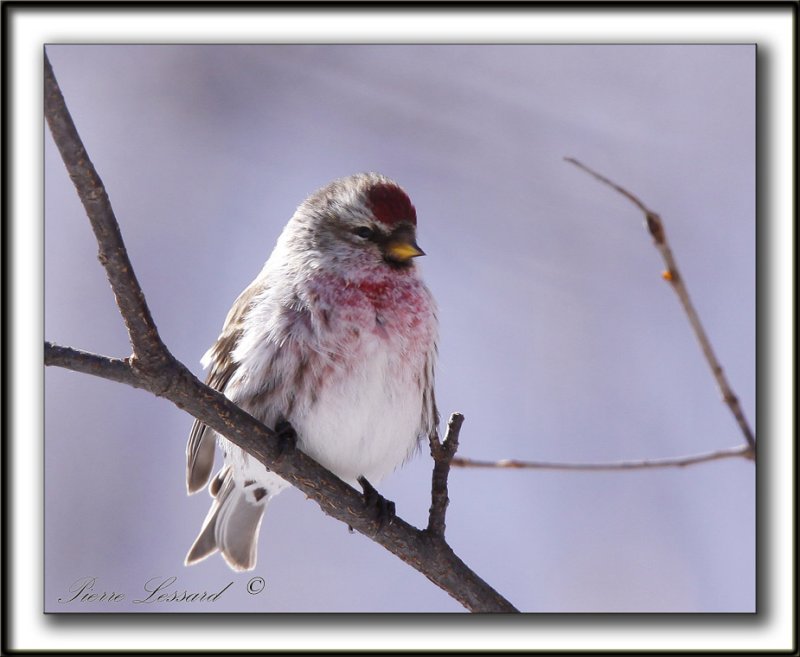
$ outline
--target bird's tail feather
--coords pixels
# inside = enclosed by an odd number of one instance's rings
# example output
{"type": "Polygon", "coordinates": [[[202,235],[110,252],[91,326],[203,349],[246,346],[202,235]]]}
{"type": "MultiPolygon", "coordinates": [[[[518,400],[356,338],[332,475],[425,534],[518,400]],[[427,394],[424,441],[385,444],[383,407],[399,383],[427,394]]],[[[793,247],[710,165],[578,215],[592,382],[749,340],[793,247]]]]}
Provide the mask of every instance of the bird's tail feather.
{"type": "Polygon", "coordinates": [[[268,498],[264,496],[256,503],[249,501],[245,489],[236,483],[230,468],[226,466],[217,476],[211,486],[212,494],[217,493],[201,530],[184,561],[187,566],[202,560],[219,550],[226,561],[235,571],[252,570],[256,564],[258,536],[261,522],[268,498]]]}
{"type": "Polygon", "coordinates": [[[186,448],[187,462],[187,490],[189,494],[195,493],[203,488],[209,480],[214,463],[215,451],[215,435],[212,429],[195,419],[186,448]]]}

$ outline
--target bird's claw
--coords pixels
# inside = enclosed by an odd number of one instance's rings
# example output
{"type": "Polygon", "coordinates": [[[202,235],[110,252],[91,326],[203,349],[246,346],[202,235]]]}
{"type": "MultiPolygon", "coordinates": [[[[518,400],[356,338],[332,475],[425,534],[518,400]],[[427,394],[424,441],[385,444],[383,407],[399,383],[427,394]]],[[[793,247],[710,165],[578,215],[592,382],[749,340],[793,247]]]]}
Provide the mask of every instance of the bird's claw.
{"type": "Polygon", "coordinates": [[[365,508],[369,508],[374,510],[378,532],[385,527],[392,524],[396,516],[395,507],[394,502],[386,499],[374,488],[364,476],[358,478],[358,483],[362,486],[364,504],[365,508]]]}

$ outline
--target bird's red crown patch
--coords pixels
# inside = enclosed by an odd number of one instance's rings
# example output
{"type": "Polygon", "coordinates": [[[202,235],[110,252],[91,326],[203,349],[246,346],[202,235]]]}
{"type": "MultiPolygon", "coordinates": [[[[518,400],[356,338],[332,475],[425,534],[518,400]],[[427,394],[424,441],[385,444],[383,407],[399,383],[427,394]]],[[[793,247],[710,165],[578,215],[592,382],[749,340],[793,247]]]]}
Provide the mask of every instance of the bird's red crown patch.
{"type": "Polygon", "coordinates": [[[416,227],[416,211],[407,194],[397,186],[387,183],[380,183],[371,187],[367,192],[367,198],[370,209],[377,220],[390,227],[402,222],[408,222],[416,227]]]}

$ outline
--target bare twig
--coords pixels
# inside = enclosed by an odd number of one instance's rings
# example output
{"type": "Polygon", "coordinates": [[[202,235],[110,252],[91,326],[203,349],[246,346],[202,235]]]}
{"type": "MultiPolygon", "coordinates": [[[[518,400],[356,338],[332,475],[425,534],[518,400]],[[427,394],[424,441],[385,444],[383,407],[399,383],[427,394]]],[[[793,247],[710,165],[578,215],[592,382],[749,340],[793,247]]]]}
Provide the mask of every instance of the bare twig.
{"type": "Polygon", "coordinates": [[[516,612],[515,608],[465,564],[443,539],[432,540],[429,534],[397,518],[375,533],[373,516],[363,507],[362,495],[299,450],[284,455],[273,432],[217,391],[203,384],[181,363],[172,356],[161,341],[128,257],[116,219],[101,181],[89,159],[67,109],[49,62],[45,54],[45,109],[49,126],[92,225],[99,246],[100,260],[106,271],[131,340],[134,356],[120,360],[45,343],[45,363],[140,387],[169,400],[228,439],[292,484],[317,503],[325,513],[343,522],[381,545],[423,574],[471,611],[496,612],[516,612]]]}
{"type": "Polygon", "coordinates": [[[450,462],[453,467],[476,468],[535,469],[542,470],[579,471],[627,471],[647,469],[676,467],[680,468],[706,462],[734,458],[752,458],[752,452],[747,444],[732,448],[724,449],[708,453],[683,457],[602,463],[574,463],[535,461],[514,460],[488,461],[457,457],[450,462]]]}
{"type": "Polygon", "coordinates": [[[747,443],[751,458],[755,459],[755,437],[745,417],[739,401],[728,382],[722,367],[713,350],[710,342],[692,302],[682,276],[679,271],[668,241],[663,223],[659,215],[646,206],[640,199],[627,190],[574,158],[566,157],[565,160],[588,173],[601,182],[609,186],[627,198],[645,214],[647,228],[653,238],[654,244],[661,255],[667,268],[662,275],[671,285],[682,305],[722,395],[722,399],[728,406],[742,432],[747,443]]]}
{"type": "Polygon", "coordinates": [[[108,357],[87,352],[69,347],[56,345],[45,340],[44,363],[48,366],[56,366],[126,384],[136,388],[143,388],[147,387],[140,376],[131,368],[130,359],[120,359],[108,357]]]}
{"type": "Polygon", "coordinates": [[[445,533],[445,522],[446,510],[449,503],[448,492],[448,477],[451,464],[458,447],[458,441],[460,430],[465,417],[459,413],[453,413],[449,419],[447,431],[444,441],[440,442],[437,433],[431,433],[430,440],[431,454],[434,460],[434,467],[432,477],[432,501],[429,513],[427,532],[432,536],[443,538],[445,533]]]}

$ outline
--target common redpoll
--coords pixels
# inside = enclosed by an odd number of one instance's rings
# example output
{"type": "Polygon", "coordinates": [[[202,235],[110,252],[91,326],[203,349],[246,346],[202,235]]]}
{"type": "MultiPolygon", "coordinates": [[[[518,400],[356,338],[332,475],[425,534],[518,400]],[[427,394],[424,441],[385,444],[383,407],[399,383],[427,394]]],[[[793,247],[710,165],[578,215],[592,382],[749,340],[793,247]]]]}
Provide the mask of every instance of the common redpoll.
{"type": "MultiPolygon", "coordinates": [[[[219,338],[201,360],[209,370],[206,382],[243,408],[348,483],[354,484],[362,477],[374,483],[405,461],[438,424],[433,385],[437,334],[436,306],[412,259],[425,254],[416,244],[416,211],[406,193],[396,183],[374,172],[340,179],[317,191],[300,205],[284,229],[260,274],[239,296],[227,316],[219,338]]],[[[249,570],[255,566],[258,535],[265,506],[289,483],[203,424],[195,421],[187,446],[187,489],[190,494],[202,489],[210,480],[217,438],[224,455],[224,464],[208,488],[214,500],[202,528],[186,558],[187,566],[219,551],[234,570],[249,570]]]]}

